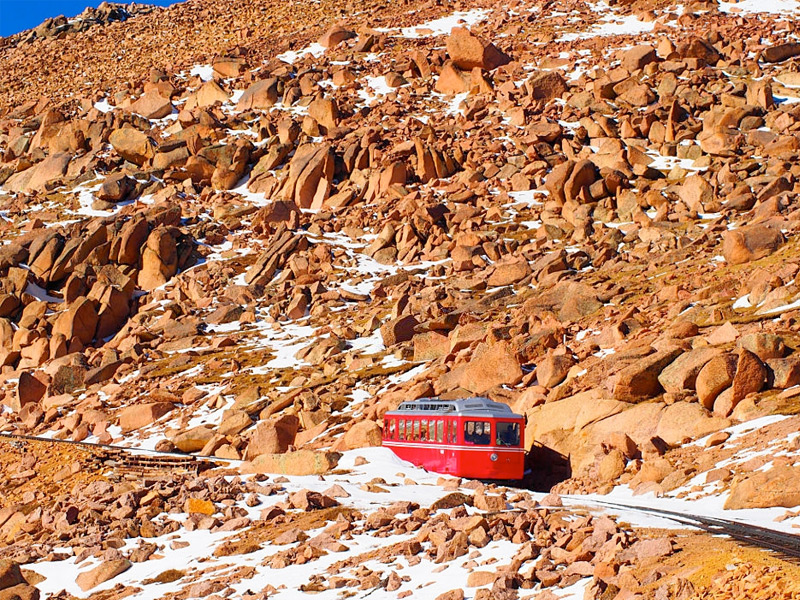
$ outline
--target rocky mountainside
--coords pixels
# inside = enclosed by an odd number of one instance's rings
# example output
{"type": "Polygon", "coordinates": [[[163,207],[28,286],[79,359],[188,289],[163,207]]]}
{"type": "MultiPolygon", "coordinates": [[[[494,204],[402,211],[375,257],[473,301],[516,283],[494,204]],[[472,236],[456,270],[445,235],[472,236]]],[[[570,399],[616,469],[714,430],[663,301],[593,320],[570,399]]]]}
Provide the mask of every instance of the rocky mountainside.
{"type": "Polygon", "coordinates": [[[35,28],[0,39],[0,47],[28,44],[40,39],[54,37],[61,39],[70,34],[84,32],[90,28],[99,25],[106,25],[118,21],[124,21],[135,16],[147,14],[151,12],[154,7],[150,5],[144,5],[103,2],[97,8],[88,7],[80,14],[72,18],[68,18],[62,15],[48,19],[35,28]]]}
{"type": "Polygon", "coordinates": [[[107,6],[3,40],[0,59],[0,432],[29,438],[0,438],[0,598],[46,598],[355,597],[660,599],[737,598],[754,586],[768,598],[797,598],[797,569],[775,556],[717,541],[661,520],[655,525],[590,508],[599,497],[645,501],[796,532],[800,525],[800,235],[800,5],[794,0],[724,2],[536,0],[444,2],[189,0],[168,8],[107,6]],[[528,478],[517,487],[437,477],[396,460],[380,446],[382,415],[405,399],[485,395],[527,416],[528,478]],[[140,449],[135,455],[57,440],[140,449]]]}

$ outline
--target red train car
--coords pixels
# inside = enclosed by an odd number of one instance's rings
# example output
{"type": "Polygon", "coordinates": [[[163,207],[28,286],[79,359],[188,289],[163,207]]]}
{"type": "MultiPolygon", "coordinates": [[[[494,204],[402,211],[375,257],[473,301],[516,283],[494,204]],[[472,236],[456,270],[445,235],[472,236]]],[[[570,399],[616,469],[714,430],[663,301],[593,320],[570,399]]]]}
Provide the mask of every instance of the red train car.
{"type": "Polygon", "coordinates": [[[384,415],[383,445],[390,448],[401,458],[434,472],[478,479],[522,479],[524,472],[524,417],[514,413],[508,406],[485,398],[477,397],[454,400],[441,400],[437,398],[426,398],[402,403],[397,410],[388,412],[384,415]]]}

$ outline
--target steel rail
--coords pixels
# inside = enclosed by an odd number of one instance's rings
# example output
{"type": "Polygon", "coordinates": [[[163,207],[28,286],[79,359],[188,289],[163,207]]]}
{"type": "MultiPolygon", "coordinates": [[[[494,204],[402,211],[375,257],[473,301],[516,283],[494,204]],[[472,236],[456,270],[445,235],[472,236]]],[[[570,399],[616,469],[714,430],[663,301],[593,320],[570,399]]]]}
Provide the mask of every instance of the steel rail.
{"type": "Polygon", "coordinates": [[[27,441],[54,443],[61,443],[92,448],[121,451],[128,453],[133,452],[138,452],[146,454],[153,454],[172,457],[178,459],[182,458],[188,461],[202,459],[215,462],[230,463],[238,463],[243,461],[232,459],[223,459],[215,456],[207,455],[188,454],[150,449],[120,446],[116,445],[82,441],[68,440],[20,434],[12,434],[5,432],[0,432],[0,438],[17,439],[27,441]]]}
{"type": "MultiPolygon", "coordinates": [[[[643,506],[631,506],[603,501],[591,500],[590,503],[618,510],[633,510],[666,518],[681,523],[698,528],[713,534],[724,535],[741,542],[760,547],[769,549],[795,559],[800,559],[800,536],[757,525],[748,524],[737,521],[643,506]]],[[[579,497],[571,496],[572,500],[579,497]]]]}

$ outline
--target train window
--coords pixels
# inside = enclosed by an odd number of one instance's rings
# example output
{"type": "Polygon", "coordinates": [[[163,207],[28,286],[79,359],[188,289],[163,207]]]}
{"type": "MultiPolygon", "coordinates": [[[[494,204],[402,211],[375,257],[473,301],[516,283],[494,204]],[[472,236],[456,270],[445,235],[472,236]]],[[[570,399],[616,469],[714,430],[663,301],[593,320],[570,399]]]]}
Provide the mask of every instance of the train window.
{"type": "Polygon", "coordinates": [[[520,442],[520,428],[519,423],[504,422],[496,423],[496,445],[509,446],[518,446],[520,442]]]}
{"type": "Polygon", "coordinates": [[[396,427],[397,423],[395,419],[390,419],[388,425],[388,438],[391,439],[395,439],[396,429],[396,427]]]}
{"type": "Polygon", "coordinates": [[[457,422],[453,420],[454,421],[450,421],[450,444],[458,444],[458,429],[457,422]]]}
{"type": "Polygon", "coordinates": [[[443,442],[444,440],[444,423],[441,419],[437,423],[437,437],[436,441],[439,442],[443,442]]]}
{"type": "Polygon", "coordinates": [[[405,421],[401,419],[399,420],[398,421],[398,426],[399,440],[405,440],[405,421]]]}
{"type": "Polygon", "coordinates": [[[427,441],[428,439],[428,421],[424,419],[422,420],[421,421],[421,429],[420,440],[423,441],[427,441]]]}
{"type": "Polygon", "coordinates": [[[413,423],[413,440],[415,441],[419,441],[420,439],[420,421],[418,420],[414,420],[413,423]]]}
{"type": "Polygon", "coordinates": [[[489,421],[465,421],[464,438],[466,444],[489,445],[491,441],[490,431],[491,425],[489,421]]]}

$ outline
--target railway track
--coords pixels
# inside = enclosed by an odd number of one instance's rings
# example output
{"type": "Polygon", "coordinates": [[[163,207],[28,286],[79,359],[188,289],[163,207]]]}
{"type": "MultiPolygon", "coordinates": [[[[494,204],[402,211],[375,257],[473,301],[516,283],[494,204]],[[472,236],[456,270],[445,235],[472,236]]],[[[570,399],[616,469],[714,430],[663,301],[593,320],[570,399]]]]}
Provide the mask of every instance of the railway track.
{"type": "Polygon", "coordinates": [[[185,474],[196,475],[211,468],[232,462],[211,456],[183,455],[162,451],[141,449],[105,444],[68,440],[62,440],[36,436],[0,433],[0,439],[6,439],[21,444],[28,442],[66,444],[86,448],[92,456],[86,460],[86,466],[94,466],[113,470],[114,474],[122,478],[138,478],[143,477],[154,478],[185,474]]]}
{"type": "Polygon", "coordinates": [[[744,544],[771,550],[796,562],[800,561],[800,536],[775,530],[760,526],[743,523],[736,521],[648,507],[623,505],[614,503],[592,500],[591,504],[616,510],[635,511],[665,518],[680,523],[703,530],[714,535],[725,535],[744,544]]]}

